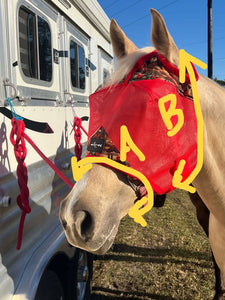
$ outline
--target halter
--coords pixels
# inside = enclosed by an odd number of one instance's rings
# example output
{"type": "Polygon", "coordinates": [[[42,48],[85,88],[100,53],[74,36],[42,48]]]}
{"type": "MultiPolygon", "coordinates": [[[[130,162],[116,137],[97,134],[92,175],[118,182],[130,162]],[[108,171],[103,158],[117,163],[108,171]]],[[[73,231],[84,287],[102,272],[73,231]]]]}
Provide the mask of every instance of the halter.
{"type": "MultiPolygon", "coordinates": [[[[179,69],[166,60],[163,56],[156,51],[154,51],[140,58],[126,78],[120,84],[103,88],[90,96],[90,109],[91,111],[87,152],[87,156],[102,156],[120,162],[120,155],[118,137],[118,130],[119,124],[113,123],[116,118],[114,114],[118,113],[121,115],[116,119],[123,123],[123,115],[126,123],[132,124],[130,128],[128,125],[128,131],[131,127],[132,138],[140,132],[144,128],[151,131],[155,123],[151,124],[143,118],[147,112],[148,104],[150,112],[152,106],[155,110],[162,93],[174,93],[177,97],[177,103],[189,109],[187,113],[188,118],[185,124],[185,130],[189,127],[193,132],[196,128],[196,121],[194,118],[194,113],[192,93],[189,76],[186,73],[186,79],[185,83],[179,83],[179,69]],[[135,108],[139,111],[139,115],[134,118],[135,108]],[[131,120],[127,119],[126,114],[131,110],[130,114],[131,120]],[[139,125],[141,122],[141,127],[136,129],[133,124],[139,125]],[[122,114],[119,106],[125,108],[122,114]],[[127,101],[132,101],[129,107],[127,101]],[[131,93],[129,90],[130,86],[132,90],[131,93]],[[137,98],[140,93],[141,97],[137,98]],[[142,105],[140,109],[138,105],[142,105]]],[[[172,157],[172,162],[167,163],[169,170],[161,168],[158,168],[159,177],[159,183],[150,174],[149,179],[154,191],[158,194],[168,193],[174,189],[169,181],[172,176],[180,157],[172,157]],[[162,178],[160,182],[160,176],[165,177],[168,182],[165,185],[162,178]]],[[[196,164],[197,150],[195,136],[188,146],[179,147],[179,140],[175,140],[174,147],[179,149],[187,148],[181,157],[188,156],[188,166],[185,174],[186,178],[196,164]]],[[[130,185],[134,190],[138,199],[142,198],[146,193],[144,186],[138,179],[131,177],[128,173],[128,181],[130,185]]],[[[126,162],[122,162],[136,169],[136,164],[142,172],[143,167],[131,153],[128,157],[126,162]]],[[[160,121],[160,127],[163,131],[162,135],[166,136],[165,124],[160,121]]],[[[143,132],[146,134],[144,140],[149,140],[153,136],[147,137],[147,133],[143,132]]],[[[198,75],[193,65],[196,77],[198,80],[198,75]]],[[[164,147],[167,142],[168,141],[164,141],[164,147]]],[[[149,147],[144,145],[145,149],[149,147]]],[[[156,136],[159,133],[155,132],[156,136]]]]}

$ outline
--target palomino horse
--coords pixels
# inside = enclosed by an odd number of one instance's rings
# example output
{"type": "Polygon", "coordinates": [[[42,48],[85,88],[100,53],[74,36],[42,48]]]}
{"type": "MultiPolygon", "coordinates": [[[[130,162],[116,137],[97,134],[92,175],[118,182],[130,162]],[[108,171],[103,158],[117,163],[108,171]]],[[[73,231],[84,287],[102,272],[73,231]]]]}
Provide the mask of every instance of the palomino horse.
{"type": "MultiPolygon", "coordinates": [[[[136,194],[129,184],[126,174],[100,164],[94,164],[92,168],[77,183],[68,196],[61,202],[60,218],[68,240],[71,244],[77,247],[82,248],[92,253],[101,254],[105,253],[111,246],[117,233],[120,221],[128,212],[133,205],[136,199],[136,194]]],[[[224,153],[225,145],[225,138],[221,137],[225,123],[224,119],[225,113],[225,91],[214,82],[201,75],[198,82],[198,88],[200,101],[204,124],[204,161],[201,171],[192,183],[209,211],[209,239],[213,254],[221,272],[225,275],[225,187],[224,183],[225,173],[225,157],[224,153]]],[[[113,19],[110,28],[111,38],[114,52],[118,61],[118,68],[112,78],[112,84],[121,82],[133,67],[138,59],[144,55],[155,50],[151,48],[138,49],[126,36],[113,19]]],[[[156,50],[175,66],[179,67],[179,51],[168,31],[162,16],[156,11],[152,9],[152,33],[151,31],[152,42],[156,50]]]]}

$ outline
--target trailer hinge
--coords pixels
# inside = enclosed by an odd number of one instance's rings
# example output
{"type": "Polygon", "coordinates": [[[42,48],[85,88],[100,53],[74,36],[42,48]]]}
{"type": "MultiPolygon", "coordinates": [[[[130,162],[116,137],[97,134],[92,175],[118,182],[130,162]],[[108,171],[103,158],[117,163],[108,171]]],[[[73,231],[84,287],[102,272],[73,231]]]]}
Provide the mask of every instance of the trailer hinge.
{"type": "Polygon", "coordinates": [[[61,50],[53,49],[53,53],[54,61],[56,64],[59,64],[59,57],[68,57],[68,52],[67,50],[63,51],[65,50],[61,50]]]}

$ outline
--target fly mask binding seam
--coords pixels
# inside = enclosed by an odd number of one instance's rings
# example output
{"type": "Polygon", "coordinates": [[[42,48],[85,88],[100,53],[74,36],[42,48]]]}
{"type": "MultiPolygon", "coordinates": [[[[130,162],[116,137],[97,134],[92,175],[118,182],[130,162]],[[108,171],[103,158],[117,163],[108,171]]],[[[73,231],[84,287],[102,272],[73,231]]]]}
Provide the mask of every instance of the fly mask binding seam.
{"type": "MultiPolygon", "coordinates": [[[[115,139],[111,138],[111,131],[113,134],[113,127],[116,127],[112,120],[114,116],[113,112],[109,117],[107,121],[111,122],[110,132],[104,127],[108,127],[107,123],[101,123],[101,117],[108,113],[104,111],[104,100],[107,106],[108,96],[113,89],[117,89],[117,87],[124,87],[124,89],[130,85],[134,85],[138,81],[148,82],[154,85],[154,80],[160,80],[160,85],[162,85],[162,89],[164,89],[163,82],[167,84],[166,88],[168,89],[168,84],[173,86],[173,92],[175,87],[176,94],[183,99],[186,99],[193,103],[192,93],[189,76],[186,73],[186,82],[182,84],[179,81],[179,69],[170,63],[160,54],[156,50],[150,53],[141,57],[128,75],[122,82],[117,85],[109,86],[101,89],[96,93],[92,94],[90,97],[90,101],[91,115],[90,120],[87,152],[87,156],[99,156],[106,157],[131,167],[136,168],[135,164],[130,163],[129,156],[126,162],[121,162],[120,159],[119,143],[118,142],[114,144],[115,139]],[[97,108],[100,108],[98,119],[98,124],[102,126],[97,126],[94,121],[96,114],[97,108]],[[103,93],[102,97],[98,98],[99,93],[103,93]],[[99,105],[98,101],[101,102],[99,105]]],[[[128,174],[128,182],[135,192],[139,200],[146,195],[146,190],[141,181],[133,177],[128,174]]],[[[169,188],[158,188],[151,182],[151,178],[148,178],[155,192],[159,194],[163,194],[174,189],[173,187],[169,186],[169,188]]],[[[169,171],[171,174],[175,169],[175,161],[169,171]]],[[[117,99],[117,97],[111,101],[115,108],[117,99]]],[[[141,113],[138,118],[143,119],[145,115],[145,112],[141,113]]],[[[192,160],[192,169],[195,164],[196,155],[192,160]]],[[[195,141],[192,146],[192,152],[195,152],[195,141]]],[[[198,75],[194,67],[196,78],[198,80],[198,75]]],[[[141,98],[132,103],[137,104],[138,100],[141,102],[141,98]]],[[[147,91],[149,99],[152,95],[147,91]]],[[[153,102],[152,99],[148,102],[153,102]]],[[[158,98],[159,101],[160,96],[158,98]]]]}

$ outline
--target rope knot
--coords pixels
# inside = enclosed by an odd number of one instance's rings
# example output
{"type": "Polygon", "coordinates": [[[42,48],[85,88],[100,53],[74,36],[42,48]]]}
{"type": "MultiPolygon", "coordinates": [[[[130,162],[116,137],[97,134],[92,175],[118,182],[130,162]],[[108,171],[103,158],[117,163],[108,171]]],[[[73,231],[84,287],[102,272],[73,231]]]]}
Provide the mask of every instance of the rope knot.
{"type": "Polygon", "coordinates": [[[23,136],[25,129],[25,125],[23,121],[24,120],[13,118],[11,122],[12,126],[12,128],[10,136],[10,140],[14,147],[14,151],[18,164],[20,160],[24,161],[26,156],[27,152],[25,144],[24,136],[23,136]]]}

